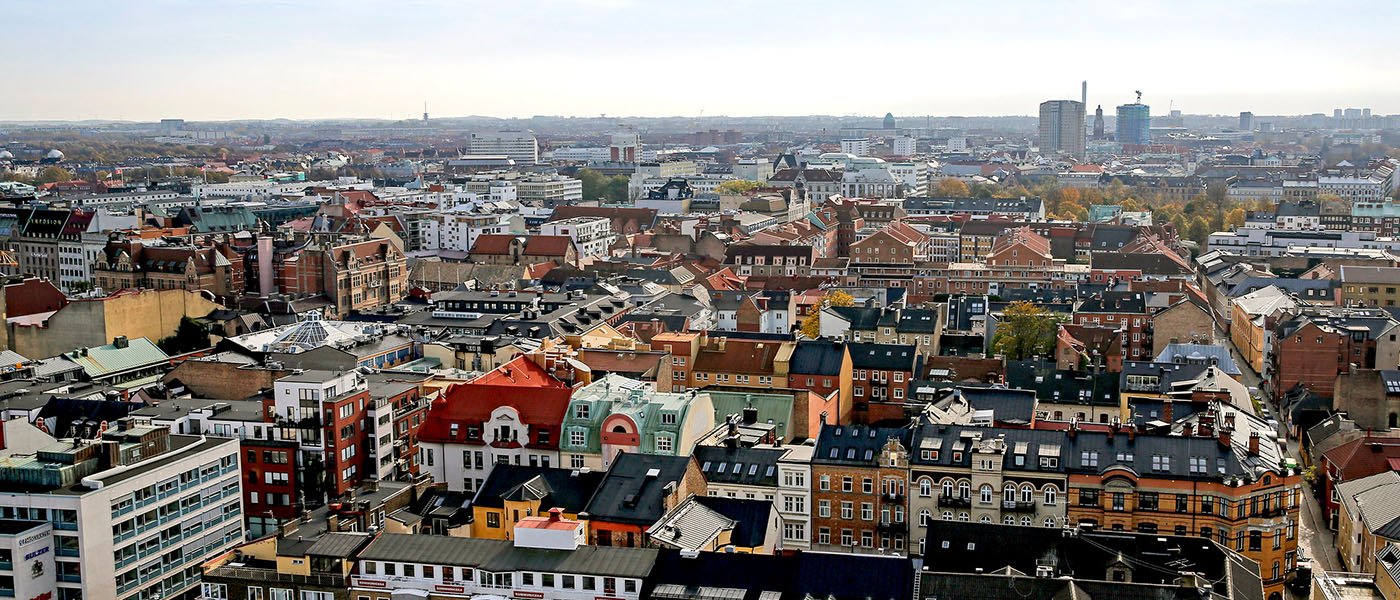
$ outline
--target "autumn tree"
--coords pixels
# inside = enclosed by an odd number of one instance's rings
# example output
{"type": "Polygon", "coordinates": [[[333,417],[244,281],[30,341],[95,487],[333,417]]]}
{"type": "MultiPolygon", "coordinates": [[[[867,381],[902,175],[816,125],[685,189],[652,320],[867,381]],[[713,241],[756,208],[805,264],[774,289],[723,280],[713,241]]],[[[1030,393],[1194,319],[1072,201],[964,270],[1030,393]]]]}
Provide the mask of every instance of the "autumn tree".
{"type": "Polygon", "coordinates": [[[750,180],[733,180],[723,182],[716,186],[715,191],[719,194],[743,194],[765,185],[763,182],[750,180]]]}
{"type": "Polygon", "coordinates": [[[854,297],[842,290],[833,290],[825,295],[822,300],[800,324],[799,333],[810,340],[820,337],[820,313],[824,307],[842,307],[854,305],[854,297]]]}
{"type": "Polygon", "coordinates": [[[992,345],[993,353],[1001,356],[1008,360],[1023,360],[1038,356],[1053,356],[1060,318],[1047,310],[1030,302],[1019,301],[1011,304],[1003,311],[1003,315],[997,326],[992,345]]]}
{"type": "Polygon", "coordinates": [[[952,178],[944,178],[939,181],[936,190],[936,196],[941,197],[967,197],[971,195],[971,191],[965,182],[952,178]]]}
{"type": "Polygon", "coordinates": [[[56,166],[49,166],[42,170],[36,180],[36,184],[42,184],[58,182],[67,182],[72,180],[72,174],[64,168],[56,166]]]}

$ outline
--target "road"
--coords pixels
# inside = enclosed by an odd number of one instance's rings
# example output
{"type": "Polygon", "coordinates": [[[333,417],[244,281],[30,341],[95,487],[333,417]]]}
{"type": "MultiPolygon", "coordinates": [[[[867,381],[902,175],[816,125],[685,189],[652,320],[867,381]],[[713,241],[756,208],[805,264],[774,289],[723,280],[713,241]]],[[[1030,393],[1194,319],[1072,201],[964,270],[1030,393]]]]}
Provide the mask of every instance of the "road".
{"type": "MultiPolygon", "coordinates": [[[[1299,513],[1299,542],[1300,556],[1311,559],[1313,572],[1341,570],[1339,558],[1335,549],[1334,535],[1324,520],[1318,501],[1310,486],[1305,482],[1302,497],[1302,506],[1299,513]]],[[[1288,454],[1302,465],[1299,441],[1289,435],[1288,426],[1284,421],[1285,416],[1279,412],[1277,404],[1267,394],[1260,377],[1244,359],[1228,338],[1218,342],[1229,348],[1242,374],[1242,382],[1261,391],[1263,401],[1275,417],[1281,421],[1280,438],[1285,440],[1288,454]]],[[[1307,598],[1307,592],[1294,597],[1307,598]]]]}

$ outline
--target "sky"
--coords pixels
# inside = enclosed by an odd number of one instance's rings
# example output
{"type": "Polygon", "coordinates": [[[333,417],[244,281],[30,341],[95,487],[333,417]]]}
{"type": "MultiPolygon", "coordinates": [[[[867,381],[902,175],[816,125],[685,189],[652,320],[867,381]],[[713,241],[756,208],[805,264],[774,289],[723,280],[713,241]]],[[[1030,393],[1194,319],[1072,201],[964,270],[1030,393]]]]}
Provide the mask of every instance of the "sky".
{"type": "Polygon", "coordinates": [[[931,115],[1032,115],[1044,99],[1079,99],[1081,80],[1089,80],[1089,108],[1132,102],[1135,89],[1158,115],[1170,106],[1189,114],[1308,114],[1346,107],[1372,107],[1377,114],[1400,113],[1400,67],[1393,35],[1400,20],[1400,2],[1336,0],[1001,0],[990,2],[935,0],[490,0],[224,0],[210,3],[179,0],[0,0],[9,77],[0,98],[0,121],[61,119],[186,120],[357,118],[418,118],[426,101],[433,116],[592,116],[931,115]]]}

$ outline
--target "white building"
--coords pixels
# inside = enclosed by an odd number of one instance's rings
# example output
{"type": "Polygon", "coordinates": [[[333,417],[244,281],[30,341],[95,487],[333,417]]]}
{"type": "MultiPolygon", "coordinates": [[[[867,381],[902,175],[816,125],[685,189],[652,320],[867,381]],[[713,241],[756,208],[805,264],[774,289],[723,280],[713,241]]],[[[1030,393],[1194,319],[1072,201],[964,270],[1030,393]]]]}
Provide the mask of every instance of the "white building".
{"type": "Polygon", "coordinates": [[[426,535],[381,534],[360,552],[358,573],[350,578],[350,596],[391,593],[398,598],[502,598],[564,600],[639,600],[643,581],[655,564],[657,549],[597,546],[581,543],[583,524],[552,513],[545,517],[525,517],[514,529],[511,541],[426,535]]]}
{"type": "Polygon", "coordinates": [[[1380,202],[1395,191],[1396,182],[1393,168],[1382,166],[1368,173],[1322,175],[1318,176],[1318,193],[1335,195],[1350,202],[1380,202]]]}
{"type": "Polygon", "coordinates": [[[851,138],[849,139],[841,139],[840,144],[842,153],[852,154],[858,156],[870,156],[870,141],[866,138],[851,138]]]}
{"type": "Polygon", "coordinates": [[[917,151],[917,140],[909,136],[901,136],[893,139],[891,143],[893,155],[909,157],[914,155],[917,151]]]}
{"type": "Polygon", "coordinates": [[[505,155],[519,164],[533,165],[539,162],[538,144],[535,135],[528,131],[498,131],[483,133],[472,133],[469,140],[469,155],[505,155]]]}
{"type": "Polygon", "coordinates": [[[605,257],[615,238],[611,230],[611,220],[603,217],[576,217],[557,221],[545,222],[540,228],[541,235],[564,236],[570,237],[574,242],[580,259],[586,257],[605,257]]]}
{"type": "Polygon", "coordinates": [[[166,428],[122,420],[95,440],[55,441],[40,449],[20,450],[8,439],[0,476],[0,519],[46,522],[51,532],[31,530],[12,543],[18,548],[42,547],[13,557],[25,557],[24,577],[15,583],[17,595],[23,585],[25,598],[51,597],[59,599],[112,600],[175,598],[199,588],[203,563],[242,542],[244,536],[239,463],[239,442],[234,439],[169,434],[166,428]],[[51,555],[53,578],[38,577],[28,563],[51,555]]]}
{"type": "Polygon", "coordinates": [[[812,479],[811,468],[811,459],[815,449],[812,445],[784,446],[785,451],[778,463],[778,498],[774,505],[780,516],[781,541],[783,549],[811,549],[811,510],[812,504],[810,483],[812,479]]]}

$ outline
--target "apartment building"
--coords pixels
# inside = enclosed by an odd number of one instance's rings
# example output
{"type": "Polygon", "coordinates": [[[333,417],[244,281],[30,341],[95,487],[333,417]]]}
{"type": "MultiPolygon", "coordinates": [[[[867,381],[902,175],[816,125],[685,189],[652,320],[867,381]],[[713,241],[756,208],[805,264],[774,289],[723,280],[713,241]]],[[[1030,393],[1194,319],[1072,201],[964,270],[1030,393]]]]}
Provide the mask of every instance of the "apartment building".
{"type": "Polygon", "coordinates": [[[203,563],[243,541],[238,440],[190,435],[171,435],[168,429],[125,418],[95,438],[66,440],[8,439],[2,453],[6,463],[0,470],[0,518],[44,524],[32,534],[51,542],[44,546],[53,575],[16,582],[16,594],[25,585],[28,598],[145,599],[179,597],[199,587],[203,563]]]}
{"type": "Polygon", "coordinates": [[[468,146],[470,154],[476,156],[505,155],[519,165],[533,165],[539,162],[539,152],[537,139],[534,134],[528,131],[497,131],[491,132],[471,133],[468,146]]]}
{"type": "Polygon", "coordinates": [[[868,554],[905,552],[909,542],[906,520],[908,506],[906,493],[909,469],[909,430],[905,428],[886,428],[857,425],[825,425],[819,434],[811,462],[812,476],[816,486],[810,491],[816,508],[811,524],[815,533],[812,550],[868,554]]]}

